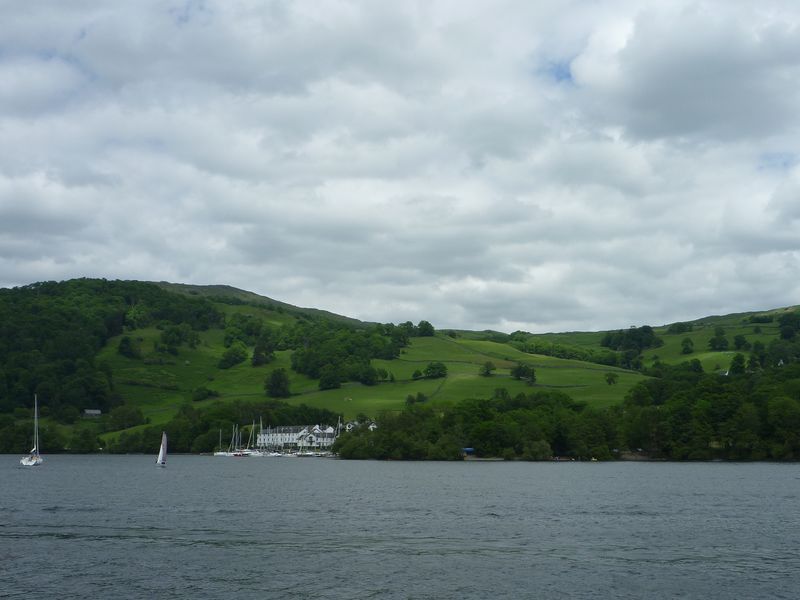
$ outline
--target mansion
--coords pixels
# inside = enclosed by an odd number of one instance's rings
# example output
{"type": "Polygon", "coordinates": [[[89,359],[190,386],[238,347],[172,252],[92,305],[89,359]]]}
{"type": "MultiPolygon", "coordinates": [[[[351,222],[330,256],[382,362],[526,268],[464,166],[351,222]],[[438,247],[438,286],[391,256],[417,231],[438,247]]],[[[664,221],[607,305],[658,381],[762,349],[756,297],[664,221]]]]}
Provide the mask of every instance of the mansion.
{"type": "Polygon", "coordinates": [[[292,449],[303,450],[329,450],[337,436],[337,429],[332,426],[308,425],[306,426],[283,426],[262,428],[257,437],[257,447],[278,450],[288,450],[292,449]]]}

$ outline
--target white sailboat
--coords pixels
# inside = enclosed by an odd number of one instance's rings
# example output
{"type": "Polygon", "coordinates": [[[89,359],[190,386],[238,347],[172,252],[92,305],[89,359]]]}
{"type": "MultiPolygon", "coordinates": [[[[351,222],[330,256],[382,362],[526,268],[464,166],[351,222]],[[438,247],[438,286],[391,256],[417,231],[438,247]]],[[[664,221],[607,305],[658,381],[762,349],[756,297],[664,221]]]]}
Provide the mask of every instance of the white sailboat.
{"type": "Polygon", "coordinates": [[[220,429],[220,448],[218,451],[214,452],[214,456],[232,456],[233,449],[235,445],[236,427],[235,424],[232,428],[232,435],[230,444],[227,451],[222,451],[221,433],[220,429]]]}
{"type": "Polygon", "coordinates": [[[33,447],[28,456],[21,458],[20,464],[24,466],[37,466],[42,464],[44,460],[40,455],[39,450],[40,445],[38,423],[38,399],[36,395],[34,397],[34,438],[33,447]]]}
{"type": "Polygon", "coordinates": [[[161,467],[166,467],[167,443],[167,436],[166,432],[162,432],[161,444],[156,464],[161,467]]]}

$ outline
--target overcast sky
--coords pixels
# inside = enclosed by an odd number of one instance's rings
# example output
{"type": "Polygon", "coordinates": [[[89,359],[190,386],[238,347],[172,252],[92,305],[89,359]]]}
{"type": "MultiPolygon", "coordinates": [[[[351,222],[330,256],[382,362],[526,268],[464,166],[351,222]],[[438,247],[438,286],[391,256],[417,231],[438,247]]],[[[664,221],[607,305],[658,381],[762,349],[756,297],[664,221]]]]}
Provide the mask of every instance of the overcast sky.
{"type": "Polygon", "coordinates": [[[0,288],[79,276],[230,285],[302,306],[319,308],[374,322],[430,321],[438,328],[545,331],[598,330],[800,304],[800,5],[795,1],[438,1],[176,2],[167,0],[18,2],[0,0],[0,288]]]}

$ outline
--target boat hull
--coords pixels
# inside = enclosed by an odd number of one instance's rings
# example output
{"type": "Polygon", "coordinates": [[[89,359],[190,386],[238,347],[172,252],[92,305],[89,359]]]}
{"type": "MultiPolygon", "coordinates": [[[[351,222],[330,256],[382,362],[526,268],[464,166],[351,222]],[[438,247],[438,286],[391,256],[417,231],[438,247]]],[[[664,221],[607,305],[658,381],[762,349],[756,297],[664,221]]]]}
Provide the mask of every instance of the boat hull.
{"type": "Polygon", "coordinates": [[[20,459],[20,464],[23,466],[40,466],[43,462],[43,458],[40,456],[36,456],[30,455],[32,456],[27,456],[20,459]]]}

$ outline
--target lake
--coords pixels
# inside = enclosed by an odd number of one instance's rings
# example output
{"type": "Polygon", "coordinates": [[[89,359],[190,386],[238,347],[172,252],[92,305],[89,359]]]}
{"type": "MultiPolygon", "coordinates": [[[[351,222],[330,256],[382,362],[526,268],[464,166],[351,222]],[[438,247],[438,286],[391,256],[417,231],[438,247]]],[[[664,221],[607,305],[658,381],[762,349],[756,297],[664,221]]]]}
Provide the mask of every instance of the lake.
{"type": "Polygon", "coordinates": [[[317,458],[236,458],[201,456],[171,456],[166,470],[154,466],[155,456],[47,456],[43,467],[19,468],[18,456],[0,456],[0,596],[13,598],[421,598],[797,598],[800,594],[800,464],[683,463],[356,462],[317,458]]]}

